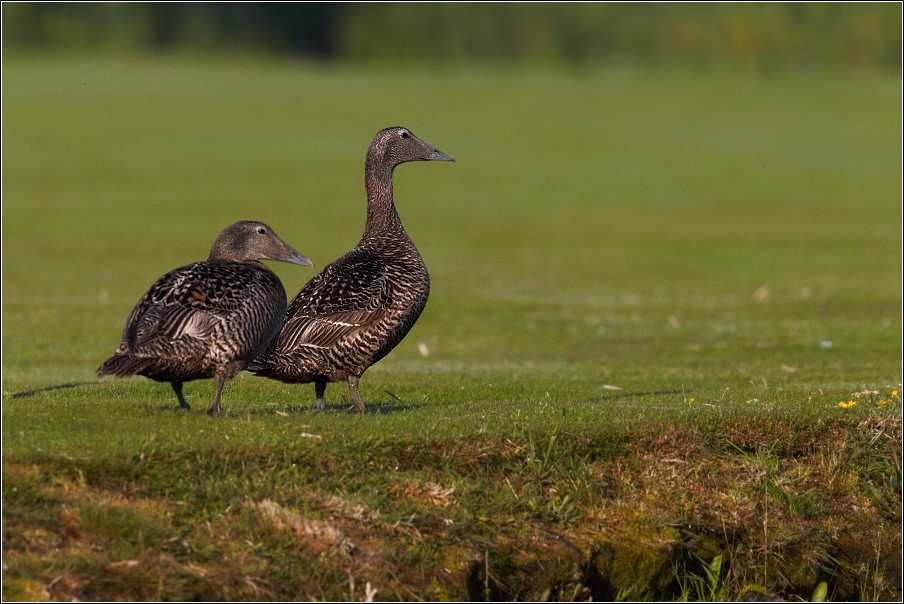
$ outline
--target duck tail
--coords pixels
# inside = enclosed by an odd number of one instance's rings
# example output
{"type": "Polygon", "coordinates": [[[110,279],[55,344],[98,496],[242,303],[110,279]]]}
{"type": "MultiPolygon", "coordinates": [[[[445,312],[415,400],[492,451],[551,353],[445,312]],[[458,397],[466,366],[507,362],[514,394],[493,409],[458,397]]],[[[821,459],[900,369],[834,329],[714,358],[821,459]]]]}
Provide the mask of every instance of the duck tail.
{"type": "Polygon", "coordinates": [[[136,357],[124,354],[115,354],[105,361],[97,371],[97,376],[111,375],[119,377],[125,377],[138,374],[148,366],[150,360],[136,357]]]}

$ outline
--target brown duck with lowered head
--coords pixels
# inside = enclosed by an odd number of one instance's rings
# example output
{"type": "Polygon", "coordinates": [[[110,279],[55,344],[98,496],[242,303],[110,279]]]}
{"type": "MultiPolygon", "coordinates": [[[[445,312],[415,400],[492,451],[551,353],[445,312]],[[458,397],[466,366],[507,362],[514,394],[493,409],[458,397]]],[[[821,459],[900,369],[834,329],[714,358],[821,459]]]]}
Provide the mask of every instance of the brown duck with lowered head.
{"type": "Polygon", "coordinates": [[[328,266],[304,286],[289,305],[285,325],[266,353],[247,366],[255,374],[291,383],[315,383],[317,410],[325,409],[324,395],[328,382],[347,381],[353,401],[352,409],[361,410],[364,406],[358,387],[360,377],[372,365],[387,355],[408,333],[425,307],[429,292],[429,276],[421,256],[402,226],[394,205],[392,176],[395,167],[409,161],[455,161],[451,157],[419,139],[405,127],[391,127],[378,132],[368,150],[365,166],[365,182],[368,202],[366,226],[361,240],[351,251],[328,266]]]}
{"type": "Polygon", "coordinates": [[[183,408],[190,408],[182,393],[183,382],[211,377],[215,378],[215,398],[207,414],[218,417],[221,413],[220,399],[224,383],[240,372],[247,363],[263,351],[279,331],[284,321],[286,309],[286,293],[278,277],[259,260],[265,259],[283,261],[306,266],[313,264],[281,240],[265,223],[242,221],[227,227],[218,237],[212,247],[208,260],[178,268],[161,277],[139,301],[125,321],[120,348],[98,369],[98,374],[119,376],[142,375],[157,381],[170,382],[183,408]]]}

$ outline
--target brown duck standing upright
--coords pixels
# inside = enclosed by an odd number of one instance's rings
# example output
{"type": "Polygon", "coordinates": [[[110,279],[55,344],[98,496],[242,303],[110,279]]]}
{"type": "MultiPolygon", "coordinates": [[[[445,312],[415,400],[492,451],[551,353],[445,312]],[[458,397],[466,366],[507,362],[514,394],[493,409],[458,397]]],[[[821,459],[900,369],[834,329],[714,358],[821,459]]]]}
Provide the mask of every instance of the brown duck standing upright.
{"type": "Polygon", "coordinates": [[[286,293],[278,277],[259,260],[265,259],[282,261],[308,266],[313,264],[281,240],[265,223],[242,221],[228,227],[216,238],[207,261],[194,263],[174,270],[161,277],[139,301],[126,320],[119,349],[98,370],[98,375],[128,376],[139,374],[157,381],[170,381],[182,408],[190,408],[182,393],[183,382],[211,377],[215,378],[215,398],[207,414],[218,417],[221,413],[220,399],[224,383],[240,372],[248,362],[262,352],[280,330],[286,314],[286,293]]]}
{"type": "Polygon", "coordinates": [[[255,374],[291,383],[314,383],[318,411],[325,407],[324,394],[328,382],[347,380],[353,401],[353,409],[363,409],[364,405],[358,389],[359,380],[366,369],[387,355],[407,334],[424,308],[429,294],[429,277],[422,258],[404,229],[394,206],[392,177],[394,168],[405,162],[423,160],[454,161],[452,157],[423,142],[404,127],[391,127],[377,133],[366,155],[365,180],[368,202],[366,226],[361,240],[351,251],[328,266],[304,286],[289,306],[285,325],[266,353],[247,366],[255,374]]]}

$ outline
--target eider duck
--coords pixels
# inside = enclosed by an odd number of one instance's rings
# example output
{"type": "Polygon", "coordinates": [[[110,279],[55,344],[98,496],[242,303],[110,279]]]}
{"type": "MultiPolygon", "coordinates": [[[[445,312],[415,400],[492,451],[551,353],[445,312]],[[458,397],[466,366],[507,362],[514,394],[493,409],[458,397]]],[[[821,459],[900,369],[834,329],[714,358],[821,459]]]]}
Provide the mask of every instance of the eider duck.
{"type": "Polygon", "coordinates": [[[285,325],[266,352],[248,366],[248,370],[258,375],[290,383],[315,383],[316,410],[325,408],[324,395],[328,382],[347,381],[355,410],[365,407],[358,388],[359,379],[369,367],[387,355],[408,333],[425,307],[429,292],[429,276],[421,256],[402,226],[394,205],[392,175],[395,167],[405,162],[422,160],[455,161],[451,157],[419,139],[405,127],[391,127],[378,132],[368,150],[365,165],[365,182],[368,202],[366,226],[361,240],[351,251],[328,266],[305,285],[289,305],[285,325]]]}
{"type": "Polygon", "coordinates": [[[286,314],[286,293],[279,278],[259,260],[263,259],[284,261],[305,266],[313,266],[311,261],[286,244],[264,222],[242,221],[227,227],[214,242],[208,259],[175,269],[159,279],[141,299],[129,315],[124,325],[121,346],[98,370],[98,375],[128,376],[138,374],[154,380],[170,382],[182,408],[191,409],[182,392],[183,382],[213,377],[215,381],[215,398],[207,414],[217,417],[221,415],[220,397],[224,383],[239,373],[247,363],[263,351],[280,330],[286,314]]]}

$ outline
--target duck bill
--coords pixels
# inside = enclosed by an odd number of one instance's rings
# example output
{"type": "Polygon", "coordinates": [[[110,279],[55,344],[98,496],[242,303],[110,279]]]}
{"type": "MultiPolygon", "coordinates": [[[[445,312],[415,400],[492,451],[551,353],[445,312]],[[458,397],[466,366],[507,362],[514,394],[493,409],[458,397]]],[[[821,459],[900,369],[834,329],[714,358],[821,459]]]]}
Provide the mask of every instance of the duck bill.
{"type": "Polygon", "coordinates": [[[434,148],[425,158],[426,160],[437,161],[446,161],[455,162],[455,158],[450,155],[444,153],[434,148]]]}
{"type": "Polygon", "coordinates": [[[303,266],[314,267],[313,261],[302,255],[292,248],[286,245],[287,256],[275,259],[278,260],[303,266]]]}

